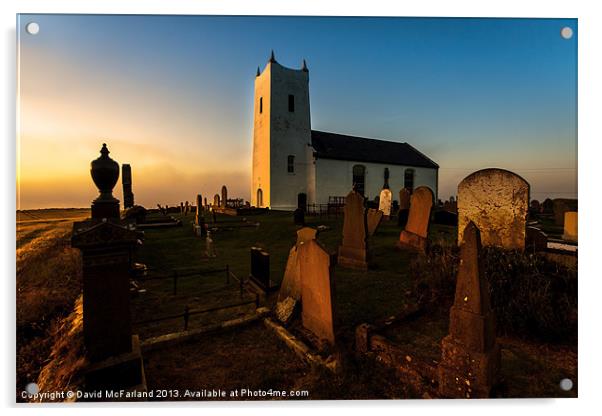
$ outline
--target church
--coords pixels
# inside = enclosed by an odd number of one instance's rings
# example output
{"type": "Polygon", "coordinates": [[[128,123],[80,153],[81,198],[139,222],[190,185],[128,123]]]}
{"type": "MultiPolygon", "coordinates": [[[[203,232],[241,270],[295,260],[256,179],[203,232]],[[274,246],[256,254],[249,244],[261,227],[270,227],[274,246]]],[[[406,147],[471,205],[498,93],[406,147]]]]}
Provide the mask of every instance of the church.
{"type": "Polygon", "coordinates": [[[383,188],[386,168],[389,176],[388,182],[394,198],[403,187],[413,189],[419,186],[428,186],[437,199],[438,175],[439,165],[407,143],[389,141],[311,130],[309,87],[309,71],[304,60],[301,69],[286,68],[277,62],[273,53],[262,73],[258,67],[255,82],[251,206],[290,211],[297,208],[299,200],[311,204],[325,204],[345,197],[353,187],[368,199],[375,199],[383,188]]]}

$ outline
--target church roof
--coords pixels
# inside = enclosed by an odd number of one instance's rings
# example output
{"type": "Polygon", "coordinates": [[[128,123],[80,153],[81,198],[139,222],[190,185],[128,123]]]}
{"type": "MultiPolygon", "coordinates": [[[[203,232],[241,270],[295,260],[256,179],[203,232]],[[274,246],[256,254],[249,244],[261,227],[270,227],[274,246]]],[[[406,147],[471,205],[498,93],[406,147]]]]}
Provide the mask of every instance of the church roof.
{"type": "Polygon", "coordinates": [[[440,166],[407,143],[395,142],[338,134],[313,130],[311,132],[312,145],[317,158],[331,159],[399,165],[418,167],[437,168],[440,166]]]}

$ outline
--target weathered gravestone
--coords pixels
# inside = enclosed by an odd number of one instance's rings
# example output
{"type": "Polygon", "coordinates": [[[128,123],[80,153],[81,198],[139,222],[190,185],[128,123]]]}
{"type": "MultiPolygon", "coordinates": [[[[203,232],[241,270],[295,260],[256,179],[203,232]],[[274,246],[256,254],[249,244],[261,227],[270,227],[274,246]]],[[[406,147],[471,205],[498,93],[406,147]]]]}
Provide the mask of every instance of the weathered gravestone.
{"type": "Polygon", "coordinates": [[[298,259],[298,249],[301,244],[316,238],[317,230],[309,227],[304,227],[297,231],[297,240],[294,246],[290,249],[279,293],[278,300],[279,302],[289,297],[291,297],[298,301],[301,297],[301,278],[300,267],[298,259]]]}
{"type": "Polygon", "coordinates": [[[190,206],[189,201],[185,201],[184,213],[185,217],[190,211],[190,206]]]}
{"type": "Polygon", "coordinates": [[[384,215],[382,210],[377,210],[372,208],[368,208],[366,213],[367,221],[367,227],[368,235],[370,236],[374,235],[380,224],[384,215]]]}
{"type": "Polygon", "coordinates": [[[489,397],[492,387],[496,382],[500,364],[500,348],[496,341],[495,318],[491,308],[489,290],[481,262],[481,243],[479,230],[473,222],[469,222],[465,228],[460,248],[460,260],[457,277],[454,303],[450,312],[449,335],[442,340],[442,357],[438,367],[439,391],[442,396],[456,398],[482,398],[489,397]]]}
{"type": "Polygon", "coordinates": [[[203,217],[202,199],[202,195],[201,194],[197,194],[196,201],[196,205],[195,222],[198,226],[199,223],[199,219],[203,217]]]}
{"type": "Polygon", "coordinates": [[[132,191],[132,181],[131,166],[128,164],[122,164],[122,183],[123,187],[124,207],[125,209],[130,208],[134,206],[134,195],[132,191]]]}
{"type": "Polygon", "coordinates": [[[411,195],[410,191],[406,188],[402,188],[399,192],[399,201],[398,222],[398,226],[405,227],[408,217],[410,205],[410,201],[411,195]]]}
{"type": "Polygon", "coordinates": [[[335,345],[333,299],[334,295],[333,281],[334,281],[333,262],[329,253],[314,239],[300,241],[298,248],[298,259],[300,267],[301,283],[302,325],[319,338],[325,340],[331,345],[335,345]]]}
{"type": "Polygon", "coordinates": [[[429,187],[421,186],[415,189],[411,197],[410,208],[407,222],[404,230],[401,231],[397,245],[401,248],[408,248],[422,251],[426,250],[428,231],[434,196],[429,187]]]}
{"type": "Polygon", "coordinates": [[[379,201],[379,210],[383,212],[383,215],[385,219],[389,219],[391,212],[392,198],[392,194],[390,190],[388,189],[383,189],[380,194],[379,201]]]}
{"type": "Polygon", "coordinates": [[[578,239],[578,213],[574,211],[566,211],[564,219],[564,228],[563,239],[569,241],[576,242],[578,239]]]}
{"type": "Polygon", "coordinates": [[[217,193],[216,195],[215,193],[213,203],[213,207],[214,209],[220,206],[220,197],[217,193]]]}
{"type": "Polygon", "coordinates": [[[74,223],[71,244],[82,252],[83,304],[83,324],[84,342],[87,358],[90,363],[85,370],[85,389],[108,389],[115,390],[134,387],[139,390],[145,390],[142,360],[138,336],[132,334],[130,310],[130,298],[129,283],[132,253],[141,237],[140,233],[122,224],[119,218],[119,201],[112,197],[112,190],[117,182],[119,173],[119,165],[108,156],[109,152],[104,143],[100,158],[92,162],[91,175],[100,192],[100,196],[92,203],[92,218],[87,221],[74,223]]]}
{"type": "Polygon", "coordinates": [[[227,188],[224,184],[221,189],[221,205],[224,209],[227,206],[228,194],[227,188]]]}
{"type": "Polygon", "coordinates": [[[481,232],[483,246],[495,246],[507,249],[516,249],[523,250],[525,246],[526,224],[529,202],[529,194],[530,186],[523,178],[507,170],[493,168],[480,170],[469,175],[458,185],[458,243],[462,242],[464,229],[469,222],[473,221],[481,232]]]}
{"type": "Polygon", "coordinates": [[[184,202],[180,202],[180,214],[182,214],[183,216],[184,212],[184,202]]]}
{"type": "Polygon", "coordinates": [[[367,252],[368,248],[367,238],[368,234],[367,229],[366,211],[364,207],[364,197],[353,189],[346,197],[346,203],[344,209],[344,218],[342,243],[338,251],[338,264],[345,267],[362,270],[367,270],[368,266],[367,252]]]}

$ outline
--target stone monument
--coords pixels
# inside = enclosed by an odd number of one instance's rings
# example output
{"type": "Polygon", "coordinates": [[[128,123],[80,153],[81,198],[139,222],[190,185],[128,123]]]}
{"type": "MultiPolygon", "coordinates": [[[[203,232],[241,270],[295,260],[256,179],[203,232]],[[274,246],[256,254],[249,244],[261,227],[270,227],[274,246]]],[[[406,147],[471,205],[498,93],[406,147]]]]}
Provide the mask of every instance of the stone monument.
{"type": "Polygon", "coordinates": [[[491,390],[496,382],[500,364],[500,348],[496,341],[495,328],[495,318],[491,308],[488,284],[483,272],[481,260],[481,243],[479,230],[473,222],[469,222],[465,228],[460,246],[460,260],[457,278],[454,304],[450,312],[449,335],[442,340],[442,357],[438,366],[439,388],[441,396],[455,398],[485,398],[490,396],[491,390]]]}
{"type": "Polygon", "coordinates": [[[469,175],[458,185],[458,244],[463,240],[463,230],[469,222],[473,221],[480,231],[483,245],[500,247],[506,249],[516,249],[523,250],[525,246],[526,230],[526,222],[528,211],[530,186],[523,178],[507,170],[494,168],[480,170],[469,175]]]}
{"type": "Polygon", "coordinates": [[[368,260],[367,255],[368,249],[367,236],[368,238],[366,211],[364,207],[364,197],[353,189],[346,197],[346,203],[344,209],[344,218],[342,243],[338,251],[338,264],[345,267],[362,270],[367,270],[368,266],[368,260]]]}
{"type": "Polygon", "coordinates": [[[432,207],[434,198],[433,193],[427,186],[420,186],[414,190],[411,197],[408,218],[405,229],[401,231],[398,243],[397,244],[399,248],[408,248],[425,252],[426,248],[428,232],[432,207]]]}
{"type": "Polygon", "coordinates": [[[130,208],[134,206],[134,195],[132,191],[132,181],[131,166],[128,164],[122,164],[122,179],[123,191],[124,205],[124,209],[130,208]]]}
{"type": "Polygon", "coordinates": [[[132,253],[142,236],[138,231],[121,224],[119,217],[119,202],[112,197],[112,191],[118,180],[119,170],[118,164],[108,157],[109,151],[104,143],[100,158],[92,162],[91,175],[101,194],[92,204],[92,219],[74,223],[71,243],[73,247],[81,250],[83,271],[83,323],[84,343],[89,364],[84,373],[86,390],[99,389],[121,390],[126,389],[146,390],[142,359],[138,336],[132,334],[130,310],[130,298],[129,283],[132,253]]]}
{"type": "Polygon", "coordinates": [[[402,188],[399,192],[399,201],[398,222],[398,226],[405,227],[408,217],[410,205],[410,201],[411,195],[410,191],[406,188],[402,188]]]}
{"type": "Polygon", "coordinates": [[[225,208],[227,207],[227,203],[228,193],[227,188],[224,184],[221,189],[221,207],[225,208]]]}

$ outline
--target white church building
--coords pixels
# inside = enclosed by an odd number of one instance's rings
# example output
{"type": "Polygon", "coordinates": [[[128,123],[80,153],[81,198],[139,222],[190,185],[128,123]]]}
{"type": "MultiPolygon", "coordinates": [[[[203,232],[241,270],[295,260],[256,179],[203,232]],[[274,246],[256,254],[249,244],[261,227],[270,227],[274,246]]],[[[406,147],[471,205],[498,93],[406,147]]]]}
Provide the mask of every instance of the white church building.
{"type": "Polygon", "coordinates": [[[437,199],[439,165],[407,143],[380,140],[312,130],[310,117],[309,74],[305,61],[302,68],[297,70],[284,67],[276,61],[273,53],[262,73],[258,67],[255,86],[251,205],[278,210],[293,210],[297,208],[299,194],[310,204],[326,204],[338,197],[345,197],[353,187],[370,200],[377,196],[383,188],[385,169],[389,170],[389,185],[395,200],[399,190],[405,187],[413,189],[419,186],[428,186],[437,199]]]}

